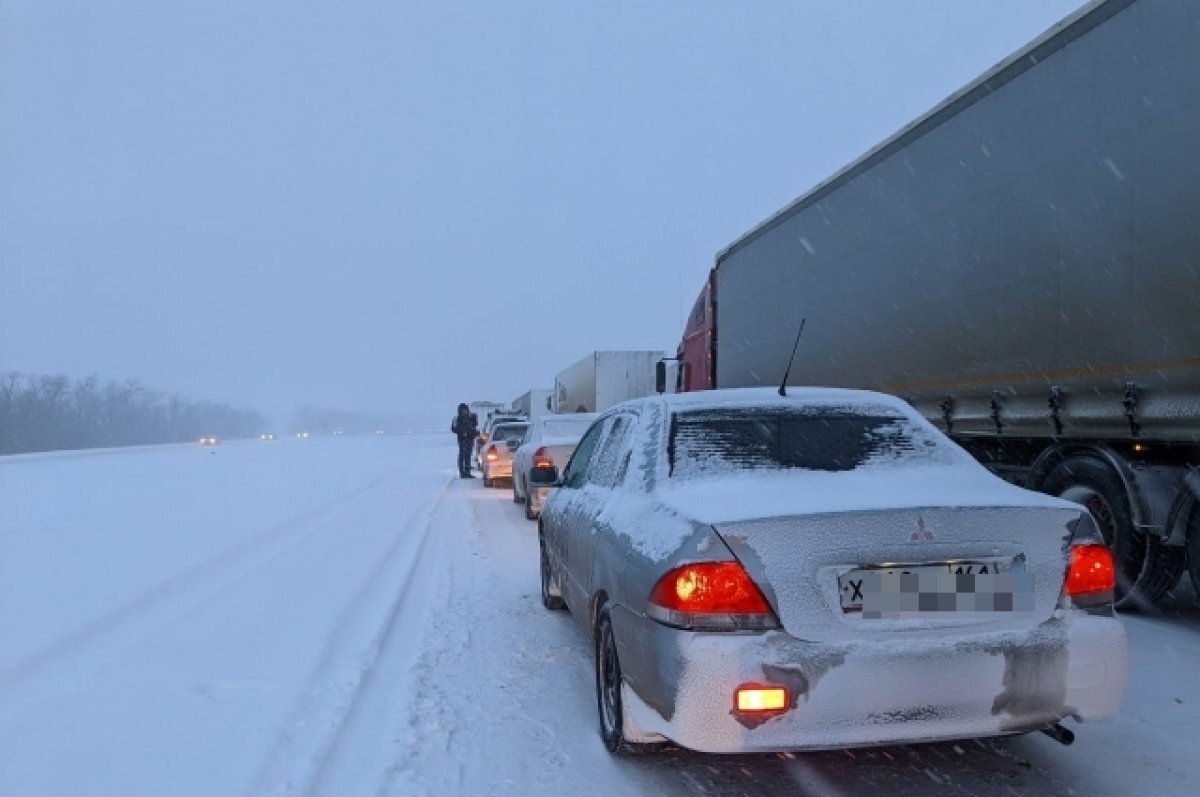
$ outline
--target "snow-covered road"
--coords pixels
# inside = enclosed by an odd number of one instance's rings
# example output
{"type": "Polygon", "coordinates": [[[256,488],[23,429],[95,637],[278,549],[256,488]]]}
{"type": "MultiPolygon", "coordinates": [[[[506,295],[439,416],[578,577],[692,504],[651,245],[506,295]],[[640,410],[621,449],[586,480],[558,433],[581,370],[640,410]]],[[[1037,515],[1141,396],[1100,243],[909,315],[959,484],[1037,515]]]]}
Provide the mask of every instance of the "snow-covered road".
{"type": "Polygon", "coordinates": [[[446,434],[224,444],[216,449],[180,446],[0,458],[0,793],[3,797],[225,795],[731,795],[1192,795],[1200,781],[1200,759],[1193,753],[1200,730],[1200,613],[1189,593],[1157,618],[1127,618],[1133,650],[1133,679],[1118,719],[1080,728],[1073,748],[1041,737],[787,756],[715,757],[676,752],[618,760],[608,755],[597,738],[589,644],[567,614],[543,611],[538,596],[536,528],[503,491],[452,478],[454,451],[446,434]]]}

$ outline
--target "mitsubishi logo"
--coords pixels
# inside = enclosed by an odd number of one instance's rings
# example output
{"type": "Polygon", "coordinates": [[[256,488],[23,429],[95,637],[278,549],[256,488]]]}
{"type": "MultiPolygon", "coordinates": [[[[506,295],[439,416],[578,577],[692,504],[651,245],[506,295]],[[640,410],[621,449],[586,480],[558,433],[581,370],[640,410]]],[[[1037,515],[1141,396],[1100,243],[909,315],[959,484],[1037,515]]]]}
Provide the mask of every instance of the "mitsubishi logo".
{"type": "Polygon", "coordinates": [[[931,542],[935,540],[933,533],[927,528],[923,515],[918,515],[917,525],[915,530],[909,535],[909,542],[931,542]]]}

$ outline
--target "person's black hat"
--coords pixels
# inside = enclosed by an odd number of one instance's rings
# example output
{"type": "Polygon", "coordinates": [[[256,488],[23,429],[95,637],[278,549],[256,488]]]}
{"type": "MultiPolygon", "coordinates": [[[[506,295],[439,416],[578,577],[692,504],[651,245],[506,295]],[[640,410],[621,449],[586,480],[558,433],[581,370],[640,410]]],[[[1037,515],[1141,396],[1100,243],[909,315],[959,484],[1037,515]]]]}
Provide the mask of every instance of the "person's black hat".
{"type": "Polygon", "coordinates": [[[464,403],[460,403],[458,406],[458,411],[469,410],[469,408],[468,404],[464,403]]]}

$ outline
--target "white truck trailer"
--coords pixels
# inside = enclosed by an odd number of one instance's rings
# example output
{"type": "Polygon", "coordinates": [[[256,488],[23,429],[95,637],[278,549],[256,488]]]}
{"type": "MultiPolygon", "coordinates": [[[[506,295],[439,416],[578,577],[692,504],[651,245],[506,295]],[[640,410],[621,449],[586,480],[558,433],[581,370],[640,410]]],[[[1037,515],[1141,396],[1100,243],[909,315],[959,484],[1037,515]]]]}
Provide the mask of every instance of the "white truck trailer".
{"type": "Polygon", "coordinates": [[[551,412],[553,389],[533,389],[526,392],[512,401],[511,405],[514,410],[524,415],[531,420],[551,412]]]}
{"type": "Polygon", "coordinates": [[[600,412],[625,400],[652,395],[655,391],[655,366],[665,356],[663,351],[594,351],[557,374],[551,406],[554,413],[600,412]]]}

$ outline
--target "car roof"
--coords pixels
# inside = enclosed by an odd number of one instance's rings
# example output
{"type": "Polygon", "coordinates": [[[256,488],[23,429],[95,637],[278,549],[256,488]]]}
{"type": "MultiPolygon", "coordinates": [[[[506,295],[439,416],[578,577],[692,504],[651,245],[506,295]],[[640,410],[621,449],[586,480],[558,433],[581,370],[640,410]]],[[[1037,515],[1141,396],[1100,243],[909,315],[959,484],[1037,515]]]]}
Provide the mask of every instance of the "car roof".
{"type": "Polygon", "coordinates": [[[673,413],[692,410],[717,409],[783,408],[812,405],[860,406],[864,408],[887,408],[909,417],[916,413],[906,401],[888,394],[865,390],[819,387],[787,387],[787,396],[780,396],[777,388],[741,388],[698,391],[649,397],[625,402],[617,407],[630,407],[652,403],[659,403],[673,413]]]}

